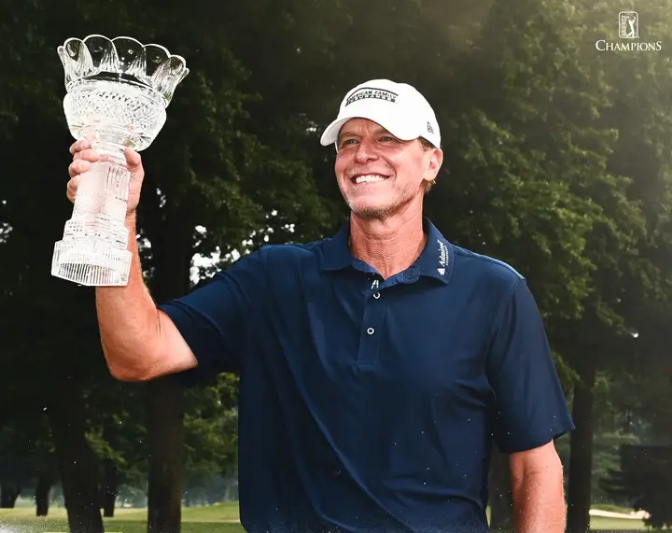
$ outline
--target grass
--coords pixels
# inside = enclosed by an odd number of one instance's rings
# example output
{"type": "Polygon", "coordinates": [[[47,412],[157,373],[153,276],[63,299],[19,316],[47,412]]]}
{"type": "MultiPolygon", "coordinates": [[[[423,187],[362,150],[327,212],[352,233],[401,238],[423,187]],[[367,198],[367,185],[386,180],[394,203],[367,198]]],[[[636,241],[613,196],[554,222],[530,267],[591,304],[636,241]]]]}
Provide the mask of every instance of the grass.
{"type": "MultiPolygon", "coordinates": [[[[238,503],[234,502],[205,507],[191,508],[184,508],[182,518],[183,524],[182,533],[245,533],[238,522],[238,503]]],[[[0,509],[0,533],[27,533],[68,532],[66,513],[63,508],[52,508],[47,518],[38,518],[34,516],[34,508],[19,508],[15,509],[0,509]]],[[[146,509],[116,509],[114,518],[104,520],[106,533],[146,533],[146,509]]],[[[645,531],[644,523],[638,520],[596,517],[592,517],[591,526],[593,530],[605,531],[645,531]]]]}
{"type": "Polygon", "coordinates": [[[648,531],[648,528],[646,528],[643,521],[630,519],[609,518],[601,517],[592,517],[591,522],[591,530],[596,531],[648,531]]]}
{"type": "MultiPolygon", "coordinates": [[[[243,529],[238,522],[238,506],[236,502],[198,508],[184,508],[182,513],[183,533],[244,533],[243,529]]],[[[47,518],[39,518],[34,516],[35,508],[19,508],[15,509],[0,509],[0,533],[27,533],[68,532],[66,511],[62,508],[51,508],[47,518]]],[[[105,532],[136,533],[146,533],[147,529],[146,521],[147,517],[146,509],[115,509],[115,518],[104,518],[105,532]]]]}

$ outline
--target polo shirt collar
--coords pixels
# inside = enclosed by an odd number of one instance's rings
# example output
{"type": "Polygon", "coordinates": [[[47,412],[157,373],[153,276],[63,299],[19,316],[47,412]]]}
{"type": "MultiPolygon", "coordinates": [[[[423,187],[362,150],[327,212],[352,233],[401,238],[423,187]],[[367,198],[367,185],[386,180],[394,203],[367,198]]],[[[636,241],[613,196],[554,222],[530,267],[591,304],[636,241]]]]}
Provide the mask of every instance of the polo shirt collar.
{"type": "Polygon", "coordinates": [[[423,221],[424,232],[427,236],[427,243],[421,254],[416,261],[410,268],[411,270],[416,269],[419,275],[436,278],[446,284],[448,283],[453,269],[454,259],[454,251],[453,247],[445,238],[437,228],[426,218],[423,221]]]}
{"type": "MultiPolygon", "coordinates": [[[[454,261],[454,251],[452,246],[428,218],[423,218],[423,228],[428,240],[425,247],[416,261],[405,273],[405,278],[412,279],[419,276],[432,277],[446,284],[448,283],[451,275],[454,261]]],[[[346,221],[333,237],[323,240],[320,247],[322,252],[320,260],[321,269],[327,271],[341,270],[351,267],[360,262],[352,255],[349,245],[350,222],[346,221]]]]}

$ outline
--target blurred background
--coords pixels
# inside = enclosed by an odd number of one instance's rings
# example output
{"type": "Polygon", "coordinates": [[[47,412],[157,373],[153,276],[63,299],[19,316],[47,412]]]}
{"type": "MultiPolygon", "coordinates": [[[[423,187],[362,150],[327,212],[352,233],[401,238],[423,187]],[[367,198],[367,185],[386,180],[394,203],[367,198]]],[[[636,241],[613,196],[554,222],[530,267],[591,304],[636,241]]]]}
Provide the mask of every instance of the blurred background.
{"type": "MultiPolygon", "coordinates": [[[[119,383],[110,377],[99,345],[93,290],[50,277],[51,252],[73,210],[65,195],[71,139],[63,113],[63,70],[55,49],[69,37],[126,35],[162,45],[185,58],[192,73],[178,86],[165,127],[143,157],[147,173],[138,218],[146,280],[157,303],[181,295],[242,255],[262,245],[318,239],[333,233],[347,214],[333,175],[334,149],[319,146],[320,131],[334,118],[344,92],[364,80],[383,77],[414,84],[435,107],[442,130],[446,163],[426,202],[426,213],[452,243],[507,261],[527,277],[542,311],[577,429],[557,442],[565,466],[569,531],[634,530],[672,526],[672,151],[672,1],[526,0],[265,0],[188,2],[175,0],[0,0],[0,146],[3,168],[0,191],[0,532],[33,531],[187,533],[237,532],[237,377],[226,375],[209,385],[183,392],[166,379],[143,384],[119,383]],[[621,11],[638,23],[624,28],[621,11]]],[[[491,474],[491,519],[493,531],[513,530],[506,458],[495,452],[491,474]]]]}

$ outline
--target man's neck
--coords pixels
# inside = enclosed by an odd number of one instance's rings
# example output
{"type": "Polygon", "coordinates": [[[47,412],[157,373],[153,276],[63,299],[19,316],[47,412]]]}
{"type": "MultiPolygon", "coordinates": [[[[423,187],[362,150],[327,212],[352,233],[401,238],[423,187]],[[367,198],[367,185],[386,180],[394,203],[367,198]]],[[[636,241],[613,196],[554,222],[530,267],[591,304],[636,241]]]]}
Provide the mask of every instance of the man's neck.
{"type": "Polygon", "coordinates": [[[366,220],[351,214],[350,233],[350,245],[352,254],[378,271],[384,279],[388,278],[407,269],[414,263],[421,253],[426,243],[426,237],[423,230],[423,223],[422,212],[420,211],[409,218],[393,220],[366,220]]]}

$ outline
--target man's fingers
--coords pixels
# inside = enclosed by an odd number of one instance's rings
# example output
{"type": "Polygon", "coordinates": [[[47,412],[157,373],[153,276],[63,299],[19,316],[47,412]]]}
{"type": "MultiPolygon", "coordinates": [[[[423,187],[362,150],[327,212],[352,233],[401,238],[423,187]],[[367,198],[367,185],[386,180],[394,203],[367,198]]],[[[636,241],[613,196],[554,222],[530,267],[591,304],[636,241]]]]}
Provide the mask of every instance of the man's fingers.
{"type": "Polygon", "coordinates": [[[141,165],[141,157],[139,153],[130,148],[125,148],[125,156],[128,170],[131,172],[141,165]]]}
{"type": "Polygon", "coordinates": [[[70,152],[73,156],[74,155],[78,152],[91,148],[91,142],[87,140],[78,140],[70,146],[70,152]]]}
{"type": "Polygon", "coordinates": [[[73,178],[78,175],[87,172],[91,168],[92,164],[91,162],[83,159],[78,159],[69,164],[68,170],[70,178],[73,178]]]}
{"type": "Polygon", "coordinates": [[[92,162],[98,161],[101,155],[92,149],[88,148],[89,149],[84,149],[75,153],[73,159],[76,160],[84,160],[92,162]]]}
{"type": "Polygon", "coordinates": [[[79,185],[80,180],[80,176],[76,175],[68,181],[66,189],[67,193],[67,197],[73,201],[76,195],[76,191],[79,185]]]}

